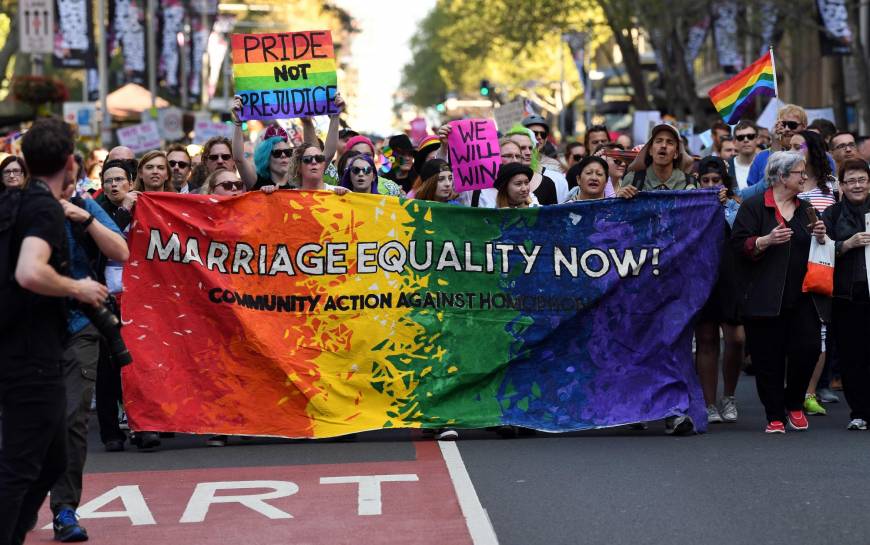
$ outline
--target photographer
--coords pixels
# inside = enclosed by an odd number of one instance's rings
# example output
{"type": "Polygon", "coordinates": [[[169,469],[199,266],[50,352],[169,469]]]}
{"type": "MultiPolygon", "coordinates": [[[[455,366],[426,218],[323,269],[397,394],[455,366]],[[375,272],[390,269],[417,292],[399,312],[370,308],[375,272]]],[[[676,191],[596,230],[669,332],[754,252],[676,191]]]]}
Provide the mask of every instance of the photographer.
{"type": "MultiPolygon", "coordinates": [[[[105,326],[86,309],[70,306],[68,314],[68,337],[61,363],[66,385],[67,453],[68,463],[65,471],[51,489],[50,504],[53,515],[55,540],[63,542],[86,540],[87,532],[78,524],[75,513],[81,498],[82,478],[87,452],[88,418],[91,402],[94,394],[100,350],[101,336],[112,336],[112,331],[105,331],[105,326]]],[[[69,187],[61,201],[66,218],[65,229],[69,252],[69,274],[74,278],[92,277],[105,282],[103,271],[106,258],[115,262],[124,262],[130,257],[126,242],[118,226],[96,201],[89,199],[72,198],[73,187],[69,187]]]]}
{"type": "Polygon", "coordinates": [[[89,278],[75,279],[66,276],[69,255],[64,230],[64,209],[59,201],[65,189],[73,183],[74,147],[71,128],[58,119],[41,119],[22,137],[22,151],[31,174],[31,181],[23,191],[6,191],[0,205],[0,234],[9,244],[0,247],[6,255],[0,256],[0,361],[0,411],[2,415],[2,432],[0,452],[0,545],[23,543],[26,533],[35,526],[39,509],[49,489],[63,472],[67,464],[65,410],[66,400],[61,361],[67,334],[66,297],[96,307],[102,304],[109,292],[104,286],[89,278]]]}

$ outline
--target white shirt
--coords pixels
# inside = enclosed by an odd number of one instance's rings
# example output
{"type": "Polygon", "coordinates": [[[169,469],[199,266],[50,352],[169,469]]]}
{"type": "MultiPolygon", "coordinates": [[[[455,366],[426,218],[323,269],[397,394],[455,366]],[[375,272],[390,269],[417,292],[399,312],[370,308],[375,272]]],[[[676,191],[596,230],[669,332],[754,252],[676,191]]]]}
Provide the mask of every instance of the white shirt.
{"type": "Polygon", "coordinates": [[[735,172],[733,174],[739,189],[744,189],[748,186],[747,182],[750,168],[752,164],[752,160],[745,166],[740,163],[740,155],[734,157],[734,168],[735,172]]]}
{"type": "MultiPolygon", "coordinates": [[[[496,208],[496,199],[498,192],[495,188],[480,189],[480,195],[478,203],[478,208],[496,208]]],[[[474,191],[467,191],[460,193],[458,200],[462,205],[471,207],[472,203],[472,198],[474,191]]]]}
{"type": "Polygon", "coordinates": [[[544,168],[543,175],[549,178],[554,182],[556,193],[558,203],[563,203],[567,201],[569,189],[567,179],[562,172],[548,168],[544,168]]]}

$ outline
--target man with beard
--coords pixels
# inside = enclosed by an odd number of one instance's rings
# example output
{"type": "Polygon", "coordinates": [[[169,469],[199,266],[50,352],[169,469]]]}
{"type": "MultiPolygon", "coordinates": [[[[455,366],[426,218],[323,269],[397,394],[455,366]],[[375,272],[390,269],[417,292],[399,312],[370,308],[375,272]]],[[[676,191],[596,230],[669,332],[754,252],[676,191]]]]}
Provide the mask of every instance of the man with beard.
{"type": "Polygon", "coordinates": [[[695,180],[687,173],[692,163],[692,159],[684,149],[682,141],[676,128],[667,124],[658,124],[653,130],[650,139],[642,149],[637,157],[628,168],[628,172],[623,178],[617,197],[632,198],[640,191],[661,190],[679,190],[696,188],[695,180]]]}

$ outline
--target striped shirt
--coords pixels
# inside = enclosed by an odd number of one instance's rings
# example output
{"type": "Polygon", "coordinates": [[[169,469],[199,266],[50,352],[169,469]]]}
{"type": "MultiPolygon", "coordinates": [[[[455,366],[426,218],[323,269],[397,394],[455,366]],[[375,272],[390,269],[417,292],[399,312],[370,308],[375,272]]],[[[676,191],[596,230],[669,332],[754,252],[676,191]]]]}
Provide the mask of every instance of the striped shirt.
{"type": "Polygon", "coordinates": [[[832,190],[826,194],[822,192],[820,188],[817,187],[809,191],[797,194],[797,197],[808,202],[813,206],[818,213],[821,213],[830,206],[837,202],[832,190]]]}

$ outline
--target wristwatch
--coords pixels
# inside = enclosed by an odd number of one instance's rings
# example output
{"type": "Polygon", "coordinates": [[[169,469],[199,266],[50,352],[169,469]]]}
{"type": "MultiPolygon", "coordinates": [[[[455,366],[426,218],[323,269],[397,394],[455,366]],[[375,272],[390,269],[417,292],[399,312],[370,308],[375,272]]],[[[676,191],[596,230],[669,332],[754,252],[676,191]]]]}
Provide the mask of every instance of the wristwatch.
{"type": "Polygon", "coordinates": [[[81,225],[83,229],[87,229],[94,220],[95,218],[93,214],[89,214],[89,216],[86,220],[81,223],[81,225]]]}

